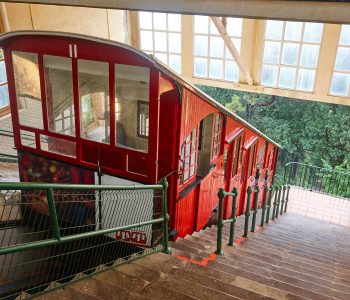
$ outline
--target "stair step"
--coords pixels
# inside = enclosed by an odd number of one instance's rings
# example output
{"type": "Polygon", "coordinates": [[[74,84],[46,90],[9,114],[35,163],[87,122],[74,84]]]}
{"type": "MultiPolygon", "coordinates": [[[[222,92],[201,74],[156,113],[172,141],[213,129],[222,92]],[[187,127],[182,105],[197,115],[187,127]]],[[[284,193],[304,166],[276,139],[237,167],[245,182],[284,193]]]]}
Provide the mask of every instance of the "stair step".
{"type": "Polygon", "coordinates": [[[63,287],[65,288],[55,290],[49,293],[44,294],[34,298],[37,300],[53,300],[51,299],[60,300],[73,300],[71,299],[78,300],[98,300],[99,298],[94,296],[88,295],[77,291],[69,286],[63,287]]]}

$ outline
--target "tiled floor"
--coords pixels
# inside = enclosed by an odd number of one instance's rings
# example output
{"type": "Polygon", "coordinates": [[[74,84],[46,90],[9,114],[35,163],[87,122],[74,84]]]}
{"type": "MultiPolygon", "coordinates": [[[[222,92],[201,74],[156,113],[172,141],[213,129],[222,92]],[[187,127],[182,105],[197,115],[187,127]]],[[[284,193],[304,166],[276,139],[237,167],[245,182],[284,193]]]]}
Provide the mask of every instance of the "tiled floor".
{"type": "Polygon", "coordinates": [[[327,221],[336,224],[344,226],[350,227],[350,199],[336,197],[320,193],[302,189],[298,188],[292,187],[289,194],[288,211],[292,212],[308,217],[321,220],[327,221]]]}
{"type": "Polygon", "coordinates": [[[16,163],[12,163],[0,162],[0,182],[18,182],[19,180],[18,168],[18,164],[16,163]]]}

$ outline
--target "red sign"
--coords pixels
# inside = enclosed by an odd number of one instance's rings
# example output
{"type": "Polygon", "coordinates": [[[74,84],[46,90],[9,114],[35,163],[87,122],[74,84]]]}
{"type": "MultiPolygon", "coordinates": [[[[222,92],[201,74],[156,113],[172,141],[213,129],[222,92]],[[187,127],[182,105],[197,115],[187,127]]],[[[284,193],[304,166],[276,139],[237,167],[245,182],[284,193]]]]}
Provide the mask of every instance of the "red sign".
{"type": "Polygon", "coordinates": [[[117,231],[116,234],[116,240],[121,240],[126,242],[130,242],[136,244],[140,244],[145,245],[147,242],[147,238],[146,233],[142,232],[125,230],[121,230],[123,231],[117,231]]]}

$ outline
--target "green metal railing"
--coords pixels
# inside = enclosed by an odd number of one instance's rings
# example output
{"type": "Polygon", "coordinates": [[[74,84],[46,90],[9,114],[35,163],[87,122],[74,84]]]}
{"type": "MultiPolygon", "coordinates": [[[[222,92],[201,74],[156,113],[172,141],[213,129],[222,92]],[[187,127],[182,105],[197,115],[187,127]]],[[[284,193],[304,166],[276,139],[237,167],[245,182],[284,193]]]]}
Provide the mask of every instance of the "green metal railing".
{"type": "Polygon", "coordinates": [[[322,193],[335,196],[346,198],[350,198],[350,173],[336,171],[334,170],[318,167],[312,165],[296,162],[291,162],[286,164],[285,168],[284,179],[284,183],[287,183],[293,186],[298,187],[316,192],[322,193]]]}
{"type": "MultiPolygon", "coordinates": [[[[229,241],[228,246],[232,246],[235,247],[234,238],[235,228],[235,224],[237,220],[236,214],[238,190],[235,188],[230,192],[226,192],[221,188],[218,193],[219,200],[217,234],[217,248],[215,253],[219,255],[223,255],[222,246],[223,232],[223,228],[226,223],[230,223],[229,241]],[[228,196],[232,198],[232,213],[230,219],[223,220],[223,211],[222,213],[224,199],[228,196]]],[[[287,211],[287,206],[290,187],[289,185],[277,186],[269,186],[265,185],[263,188],[263,194],[261,206],[261,212],[260,227],[264,227],[264,223],[269,223],[269,220],[277,218],[285,212],[287,211]],[[273,193],[275,191],[274,203],[272,205],[273,193]],[[272,213],[271,218],[270,217],[271,207],[272,209],[272,213]],[[282,189],[283,193],[281,194],[282,189]]],[[[249,238],[248,232],[250,224],[250,232],[255,232],[258,213],[258,203],[260,188],[258,187],[252,188],[254,187],[249,186],[246,191],[247,195],[246,209],[244,213],[244,228],[242,237],[249,238]],[[253,199],[253,209],[251,209],[251,197],[254,192],[253,199]],[[249,219],[252,214],[252,220],[249,219]]]]}
{"type": "Polygon", "coordinates": [[[58,284],[61,286],[74,280],[88,276],[107,268],[159,251],[169,253],[168,238],[167,181],[163,178],[160,184],[140,186],[129,186],[50,184],[22,183],[0,183],[0,278],[1,282],[0,299],[12,299],[24,292],[37,295],[58,284]]]}

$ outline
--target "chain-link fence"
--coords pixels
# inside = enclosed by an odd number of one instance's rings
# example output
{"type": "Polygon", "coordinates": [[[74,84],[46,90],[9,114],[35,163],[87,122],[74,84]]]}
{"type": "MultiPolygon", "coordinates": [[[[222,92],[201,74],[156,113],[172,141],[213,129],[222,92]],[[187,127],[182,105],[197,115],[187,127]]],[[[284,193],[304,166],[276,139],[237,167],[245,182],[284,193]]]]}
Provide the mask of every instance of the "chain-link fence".
{"type": "Polygon", "coordinates": [[[24,292],[30,294],[36,294],[53,287],[122,263],[134,258],[161,250],[168,251],[167,237],[168,217],[166,210],[166,180],[159,185],[122,187],[118,186],[60,185],[20,183],[0,183],[0,299],[12,299],[24,292]]]}

